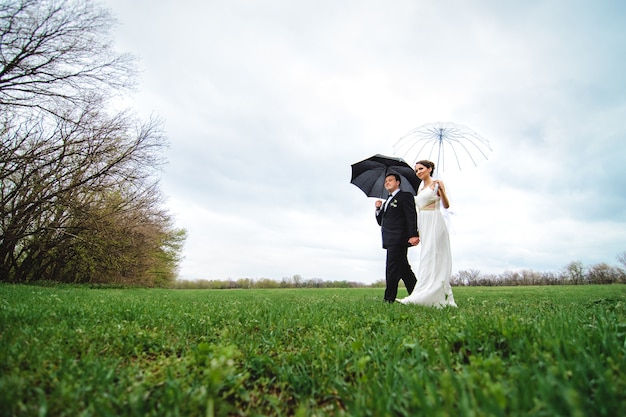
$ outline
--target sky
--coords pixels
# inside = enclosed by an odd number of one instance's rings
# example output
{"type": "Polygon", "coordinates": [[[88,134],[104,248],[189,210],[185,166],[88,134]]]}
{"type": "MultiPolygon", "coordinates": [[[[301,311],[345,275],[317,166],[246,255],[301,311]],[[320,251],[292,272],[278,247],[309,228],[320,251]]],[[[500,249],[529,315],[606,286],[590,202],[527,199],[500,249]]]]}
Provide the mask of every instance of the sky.
{"type": "MultiPolygon", "coordinates": [[[[394,144],[408,132],[427,123],[451,122],[467,126],[489,141],[492,151],[476,163],[440,172],[449,192],[452,208],[450,231],[454,272],[470,270],[492,275],[521,270],[561,271],[571,262],[620,266],[616,256],[626,251],[626,28],[626,4],[620,0],[382,0],[227,0],[103,0],[119,23],[112,31],[117,50],[137,56],[140,74],[138,89],[126,102],[141,117],[159,116],[170,144],[164,155],[169,162],[160,173],[161,188],[176,225],[188,231],[178,278],[190,280],[269,279],[300,278],[369,283],[384,279],[385,257],[371,199],[350,182],[352,164],[375,154],[405,157],[411,165],[414,156],[394,155],[394,144]]],[[[419,247],[409,249],[409,259],[417,271],[419,247]]]]}

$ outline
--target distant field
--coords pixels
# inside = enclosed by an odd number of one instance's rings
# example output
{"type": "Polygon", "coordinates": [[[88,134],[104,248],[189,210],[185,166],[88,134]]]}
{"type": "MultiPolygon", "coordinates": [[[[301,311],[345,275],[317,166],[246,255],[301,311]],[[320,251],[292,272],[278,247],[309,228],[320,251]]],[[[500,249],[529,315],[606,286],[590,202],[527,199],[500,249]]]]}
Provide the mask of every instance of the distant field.
{"type": "Polygon", "coordinates": [[[368,416],[402,415],[449,416],[617,416],[626,410],[626,285],[454,288],[458,309],[438,309],[382,303],[382,289],[176,290],[136,289],[91,289],[80,287],[45,287],[0,285],[0,415],[49,416],[214,416],[329,415],[368,416]]]}

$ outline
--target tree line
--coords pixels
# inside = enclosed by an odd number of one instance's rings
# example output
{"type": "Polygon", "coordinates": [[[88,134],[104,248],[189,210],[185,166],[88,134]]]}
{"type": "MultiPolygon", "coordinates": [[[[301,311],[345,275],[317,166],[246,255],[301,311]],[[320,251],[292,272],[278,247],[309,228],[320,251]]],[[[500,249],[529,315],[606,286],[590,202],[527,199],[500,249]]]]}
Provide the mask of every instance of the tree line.
{"type": "Polygon", "coordinates": [[[367,287],[368,285],[359,282],[343,280],[337,280],[333,281],[316,278],[305,279],[298,275],[294,275],[291,277],[284,277],[279,280],[268,278],[255,279],[249,278],[214,280],[201,279],[197,280],[178,280],[172,283],[170,288],[179,289],[268,289],[291,288],[358,288],[367,287]]]}
{"type": "MultiPolygon", "coordinates": [[[[475,269],[459,271],[451,277],[451,286],[514,286],[537,285],[574,285],[597,284],[626,284],[626,251],[616,257],[624,268],[601,263],[585,267],[581,261],[572,261],[560,271],[554,272],[539,272],[529,269],[518,271],[506,271],[500,274],[484,274],[475,269]]],[[[291,277],[283,277],[280,281],[267,278],[257,279],[246,278],[217,280],[178,280],[172,283],[170,288],[181,289],[245,289],[310,288],[361,288],[368,287],[385,288],[385,280],[381,279],[369,284],[360,282],[343,280],[337,281],[327,281],[320,278],[305,279],[298,274],[291,277]]]]}
{"type": "Polygon", "coordinates": [[[130,55],[118,53],[113,48],[110,31],[115,22],[109,12],[88,0],[3,0],[0,8],[0,281],[21,283],[44,280],[79,283],[116,283],[165,286],[175,280],[186,231],[174,227],[173,219],[162,207],[163,197],[158,186],[157,171],[164,161],[162,153],[167,143],[158,117],[143,122],[128,110],[112,110],[113,99],[131,91],[135,83],[135,59],[130,55]]]}
{"type": "Polygon", "coordinates": [[[456,286],[510,286],[533,285],[573,285],[596,284],[626,284],[626,269],[601,263],[585,267],[580,261],[573,261],[562,270],[555,272],[539,272],[529,269],[518,271],[506,271],[501,274],[484,274],[477,270],[470,270],[460,271],[451,278],[451,285],[456,286]]]}

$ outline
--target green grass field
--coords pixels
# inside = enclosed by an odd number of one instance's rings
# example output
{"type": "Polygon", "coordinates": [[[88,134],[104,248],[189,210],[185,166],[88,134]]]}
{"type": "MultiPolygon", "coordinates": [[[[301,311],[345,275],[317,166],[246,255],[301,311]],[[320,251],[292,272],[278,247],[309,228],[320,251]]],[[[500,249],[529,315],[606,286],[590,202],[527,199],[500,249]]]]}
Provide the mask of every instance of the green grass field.
{"type": "Polygon", "coordinates": [[[49,287],[0,285],[0,413],[4,416],[179,416],[263,416],[282,415],[313,416],[336,415],[361,416],[617,416],[626,411],[626,285],[462,288],[454,288],[458,309],[439,309],[382,303],[382,289],[182,290],[130,289],[93,289],[73,286],[49,287]]]}

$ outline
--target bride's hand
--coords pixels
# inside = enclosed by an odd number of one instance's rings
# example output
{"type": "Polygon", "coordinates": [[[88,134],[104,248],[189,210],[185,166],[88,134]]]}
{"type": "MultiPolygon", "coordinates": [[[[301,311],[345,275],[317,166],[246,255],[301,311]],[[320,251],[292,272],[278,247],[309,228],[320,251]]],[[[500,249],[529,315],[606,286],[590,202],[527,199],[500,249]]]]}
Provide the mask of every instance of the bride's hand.
{"type": "Polygon", "coordinates": [[[442,192],[445,193],[445,188],[443,182],[439,180],[435,180],[434,182],[436,187],[437,187],[438,194],[441,195],[440,193],[442,192]]]}

